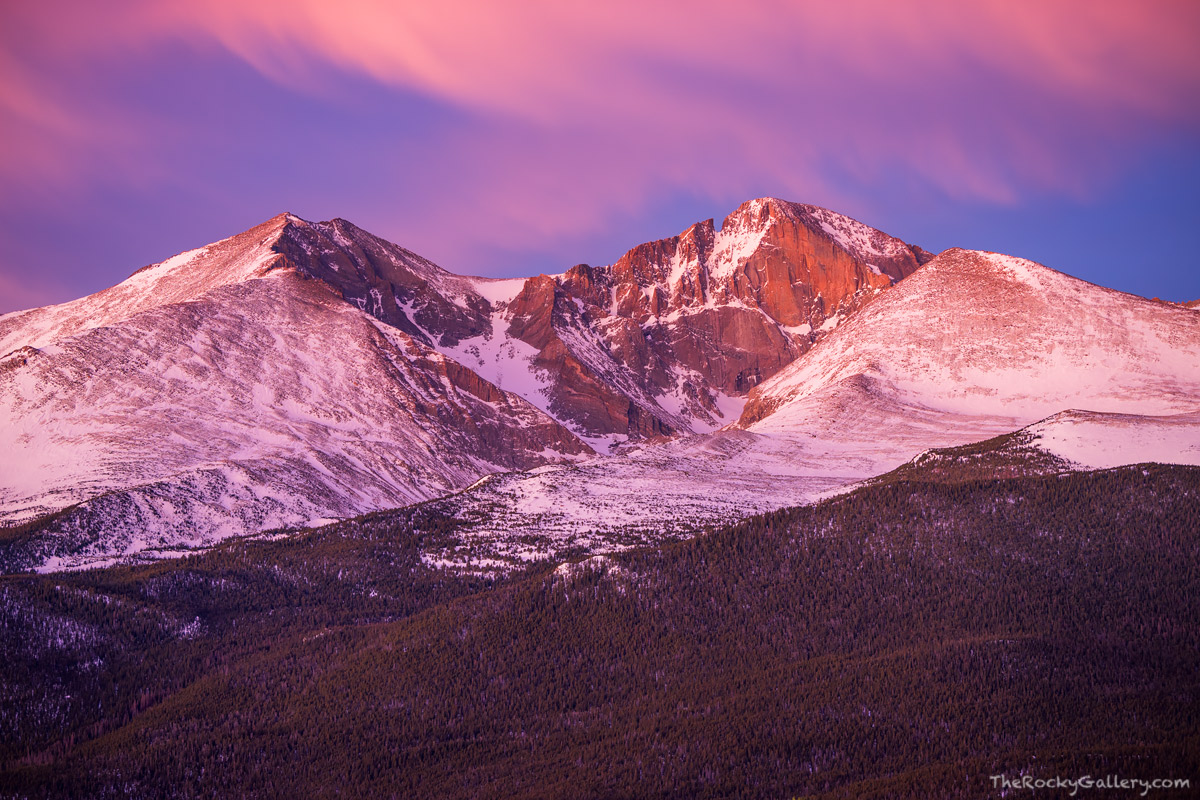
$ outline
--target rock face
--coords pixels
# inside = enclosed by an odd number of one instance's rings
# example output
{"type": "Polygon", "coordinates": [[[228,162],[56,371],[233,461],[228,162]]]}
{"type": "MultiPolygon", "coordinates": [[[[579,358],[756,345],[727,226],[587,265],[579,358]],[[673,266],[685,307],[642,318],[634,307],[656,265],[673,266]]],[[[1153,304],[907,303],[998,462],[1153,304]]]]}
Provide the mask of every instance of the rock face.
{"type": "MultiPolygon", "coordinates": [[[[709,386],[729,393],[742,393],[804,352],[824,329],[833,328],[838,320],[871,299],[874,294],[915,271],[927,254],[855,221],[820,208],[767,199],[748,202],[726,218],[718,232],[710,220],[694,225],[678,237],[636,247],[606,271],[612,300],[607,310],[614,316],[634,320],[651,336],[652,349],[668,361],[704,375],[709,386]]],[[[594,290],[579,299],[596,301],[594,290]]],[[[572,287],[571,272],[564,283],[572,287]]]]}
{"type": "Polygon", "coordinates": [[[535,348],[534,366],[554,376],[546,391],[549,412],[585,436],[620,439],[709,430],[733,421],[739,401],[755,385],[779,371],[850,314],[932,257],[929,253],[841,215],[820,208],[767,198],[744,203],[716,229],[712,220],[697,223],[678,236],[637,246],[610,267],[575,266],[561,275],[531,277],[504,308],[509,322],[506,334],[535,348]]]}
{"type": "Polygon", "coordinates": [[[449,273],[418,255],[369,233],[342,219],[321,223],[312,223],[290,216],[274,248],[282,257],[284,264],[307,276],[321,280],[338,291],[344,299],[367,313],[431,345],[434,339],[451,346],[463,339],[477,336],[490,329],[491,303],[475,292],[472,280],[449,273]]]}

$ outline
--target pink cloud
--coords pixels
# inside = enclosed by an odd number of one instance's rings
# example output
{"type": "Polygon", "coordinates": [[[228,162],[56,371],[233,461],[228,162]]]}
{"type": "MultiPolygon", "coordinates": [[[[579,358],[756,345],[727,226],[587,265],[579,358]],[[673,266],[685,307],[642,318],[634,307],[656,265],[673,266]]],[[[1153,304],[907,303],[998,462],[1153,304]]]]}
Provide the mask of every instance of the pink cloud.
{"type": "Polygon", "coordinates": [[[1027,4],[933,0],[911,3],[847,0],[838,4],[769,2],[738,4],[701,0],[683,6],[619,0],[601,4],[530,2],[517,5],[474,0],[436,3],[353,2],[334,4],[313,0],[211,0],[207,3],[148,4],[122,26],[143,35],[212,36],[265,72],[283,80],[302,63],[298,54],[309,54],[374,77],[476,107],[493,108],[547,122],[570,120],[579,112],[643,109],[646,102],[673,104],[655,77],[653,64],[673,64],[760,82],[786,91],[797,87],[796,66],[819,70],[823,78],[912,89],[972,63],[1045,92],[1083,101],[1178,114],[1180,91],[1200,86],[1200,54],[1195,46],[1200,10],[1191,2],[1134,3],[1073,0],[1027,4]]]}
{"type": "MultiPolygon", "coordinates": [[[[774,185],[776,193],[832,203],[841,190],[836,175],[849,175],[865,186],[898,168],[951,198],[1006,204],[1043,190],[1085,197],[1125,163],[1113,154],[1159,126],[1200,127],[1200,47],[1200,4],[1189,2],[972,2],[789,2],[660,4],[634,0],[599,3],[465,1],[427,3],[246,0],[164,3],[142,0],[117,4],[37,4],[12,13],[22,33],[47,58],[80,71],[89,63],[154,57],[179,44],[224,48],[273,80],[299,90],[324,91],[324,73],[332,66],[460,107],[480,121],[431,145],[422,162],[407,165],[435,195],[401,227],[452,233],[463,210],[484,221],[463,249],[483,244],[513,249],[594,229],[613,215],[629,215],[665,192],[681,190],[722,199],[741,197],[753,186],[774,185]]],[[[138,160],[150,121],[123,119],[121,110],[80,101],[79,89],[0,60],[0,113],[6,116],[0,175],[24,176],[28,184],[74,180],[98,159],[124,159],[132,176],[170,169],[138,160]]]]}

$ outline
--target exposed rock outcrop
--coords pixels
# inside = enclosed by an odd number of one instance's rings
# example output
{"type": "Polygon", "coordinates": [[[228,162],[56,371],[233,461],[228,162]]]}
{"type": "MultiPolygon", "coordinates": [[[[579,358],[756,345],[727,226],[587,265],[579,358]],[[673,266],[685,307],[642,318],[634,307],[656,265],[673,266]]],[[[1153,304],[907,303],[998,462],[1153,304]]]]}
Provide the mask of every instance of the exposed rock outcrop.
{"type": "Polygon", "coordinates": [[[507,333],[540,350],[536,363],[550,372],[552,409],[561,409],[594,434],[648,435],[674,429],[705,428],[733,421],[719,415],[718,394],[738,397],[791,362],[840,321],[932,257],[929,253],[826,209],[767,198],[744,203],[716,229],[711,219],[695,224],[677,236],[636,246],[609,267],[575,266],[560,276],[531,278],[507,309],[512,319],[507,333]],[[577,347],[564,330],[589,330],[594,348],[577,347]],[[612,373],[618,373],[638,391],[612,392],[612,373]]]}

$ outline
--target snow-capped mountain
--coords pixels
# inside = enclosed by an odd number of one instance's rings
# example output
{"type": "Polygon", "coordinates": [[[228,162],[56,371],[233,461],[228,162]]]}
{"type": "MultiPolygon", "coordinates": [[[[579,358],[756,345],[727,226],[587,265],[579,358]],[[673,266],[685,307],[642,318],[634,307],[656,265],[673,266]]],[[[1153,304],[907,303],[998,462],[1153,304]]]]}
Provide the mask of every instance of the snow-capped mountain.
{"type": "MultiPolygon", "coordinates": [[[[614,443],[658,435],[710,431],[735,420],[747,390],[785,366],[848,315],[931,257],[928,253],[849,218],[821,208],[766,198],[743,203],[717,230],[711,219],[694,225],[673,238],[642,244],[608,267],[577,265],[561,275],[530,278],[507,305],[508,335],[535,348],[534,366],[558,377],[545,390],[548,411],[595,443],[614,443]]],[[[463,358],[488,376],[489,358],[484,354],[478,359],[463,358]]]]}
{"type": "Polygon", "coordinates": [[[928,450],[966,445],[1022,429],[1023,440],[1053,457],[1064,469],[1097,469],[1144,462],[1200,464],[1200,318],[1194,311],[1102,288],[1028,261],[991,253],[951,250],[937,257],[857,312],[771,379],[752,390],[740,422],[715,433],[641,447],[607,459],[592,459],[493,479],[442,504],[444,510],[471,524],[459,542],[429,556],[436,563],[499,568],[532,555],[611,550],[695,532],[754,513],[809,502],[897,468],[928,450]]]}
{"type": "Polygon", "coordinates": [[[1009,417],[1026,424],[1066,409],[1146,415],[1178,414],[1200,410],[1200,317],[1188,310],[1092,285],[1029,261],[997,254],[953,249],[943,253],[815,347],[813,351],[753,391],[738,426],[757,431],[780,430],[805,416],[802,402],[849,380],[865,381],[873,392],[910,406],[948,412],[1009,417]]]}
{"type": "MultiPolygon", "coordinates": [[[[443,292],[464,284],[401,250],[360,254],[339,237],[339,224],[311,225],[285,214],[245,233],[141,271],[116,287],[73,303],[0,317],[0,336],[8,353],[0,364],[0,521],[19,522],[71,507],[50,523],[63,552],[121,553],[153,546],[206,543],[225,536],[352,515],[434,497],[463,488],[485,474],[576,458],[590,451],[574,435],[516,394],[504,391],[430,347],[399,307],[387,325],[388,308],[366,314],[362,295],[374,299],[372,280],[396,286],[441,280],[443,292]],[[293,258],[296,248],[313,258],[293,258]]],[[[475,297],[441,316],[445,339],[472,323],[475,297]]],[[[429,292],[427,310],[444,295],[429,292]]]]}
{"type": "Polygon", "coordinates": [[[915,268],[925,253],[831,211],[767,199],[744,204],[717,232],[709,220],[672,239],[643,245],[608,267],[576,266],[563,275],[507,280],[458,276],[340,219],[316,224],[286,213],[236,236],[142,269],[120,284],[79,301],[0,316],[0,524],[44,518],[51,544],[40,556],[120,554],[145,548],[208,543],[229,536],[388,508],[455,492],[486,474],[572,460],[620,442],[717,427],[737,419],[747,387],[778,370],[849,312],[915,268]]]}
{"type": "Polygon", "coordinates": [[[115,287],[71,303],[0,316],[0,524],[33,523],[21,563],[66,566],[153,548],[165,550],[443,497],[444,512],[466,523],[461,546],[429,555],[436,563],[501,565],[539,555],[632,546],[829,494],[902,465],[925,450],[968,444],[1019,429],[1053,456],[1080,467],[1153,460],[1200,464],[1195,434],[1200,413],[1200,317],[1191,309],[1105,290],[1018,258],[956,249],[936,256],[831,211],[767,198],[743,204],[717,230],[710,219],[672,238],[639,246],[608,267],[576,266],[562,274],[503,280],[458,276],[342,220],[314,223],[284,214],[239,235],[143,269],[115,287]],[[1111,449],[1087,443],[1090,436],[1114,440],[1111,449]]]}

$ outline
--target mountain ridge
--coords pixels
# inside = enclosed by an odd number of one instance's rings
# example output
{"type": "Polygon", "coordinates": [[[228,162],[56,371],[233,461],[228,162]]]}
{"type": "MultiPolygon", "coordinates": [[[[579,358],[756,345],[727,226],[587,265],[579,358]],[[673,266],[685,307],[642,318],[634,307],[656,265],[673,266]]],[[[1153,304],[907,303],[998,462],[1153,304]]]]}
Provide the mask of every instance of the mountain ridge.
{"type": "MultiPolygon", "coordinates": [[[[1144,429],[1158,442],[1194,427],[1198,319],[1190,310],[1116,293],[1010,256],[954,249],[936,256],[845,216],[817,207],[762,197],[740,205],[717,230],[709,219],[673,237],[637,245],[610,266],[575,265],[561,274],[507,280],[460,276],[341,219],[313,223],[284,213],[240,234],[144,268],[113,288],[70,303],[0,316],[0,417],[0,519],[9,525],[46,517],[21,562],[70,566],[154,548],[205,546],[226,536],[306,525],[463,492],[452,512],[470,520],[470,535],[429,558],[447,566],[489,551],[497,568],[586,543],[597,552],[679,536],[750,513],[809,502],[903,464],[925,449],[958,446],[1008,433],[1067,410],[1125,415],[1057,422],[1046,440],[1077,448],[1080,430],[1135,438],[1144,429]],[[1151,414],[1183,415],[1164,427],[1151,414]]],[[[1190,460],[1193,454],[1126,444],[1121,451],[1190,460]]]]}
{"type": "Polygon", "coordinates": [[[83,502],[77,513],[53,522],[47,558],[82,551],[98,555],[181,544],[202,545],[230,535],[316,522],[414,502],[457,490],[492,472],[535,466],[591,452],[573,435],[515,394],[500,390],[403,331],[385,325],[296,273],[277,272],[272,278],[219,287],[198,300],[152,309],[122,321],[71,335],[22,358],[21,366],[0,373],[0,450],[0,518],[12,524],[83,502]],[[87,505],[103,495],[102,508],[87,505]]]}
{"type": "Polygon", "coordinates": [[[768,418],[790,400],[811,394],[850,375],[862,373],[892,383],[918,403],[947,409],[969,407],[1019,416],[1031,422],[1067,408],[1114,412],[1132,409],[1167,414],[1195,410],[1200,392],[1200,319],[1185,310],[1083,281],[1036,263],[1001,254],[951,248],[929,262],[889,295],[816,347],[808,360],[794,363],[752,393],[738,426],[750,428],[768,418]],[[1042,398],[1020,395],[1019,364],[1039,369],[1035,383],[1042,398]],[[970,305],[954,301],[968,290],[973,293],[970,305]],[[867,340],[860,336],[866,327],[871,331],[867,340]],[[975,387],[968,394],[954,387],[975,387]]]}
{"type": "Polygon", "coordinates": [[[735,398],[788,363],[855,308],[917,266],[927,253],[827,209],[764,198],[741,204],[715,232],[711,220],[695,224],[678,236],[637,246],[607,268],[578,265],[558,275],[515,279],[493,279],[456,275],[341,218],[313,223],[286,212],[236,235],[140,269],[124,282],[79,300],[0,316],[0,352],[7,354],[128,318],[157,305],[194,301],[213,288],[291,270],[326,283],[347,302],[497,382],[523,371],[517,393],[601,449],[641,438],[715,429],[736,419],[735,398]],[[883,266],[862,262],[870,246],[883,266]],[[480,352],[507,348],[507,360],[491,351],[491,364],[480,352]],[[549,372],[563,377],[557,382],[542,379],[549,372]]]}

